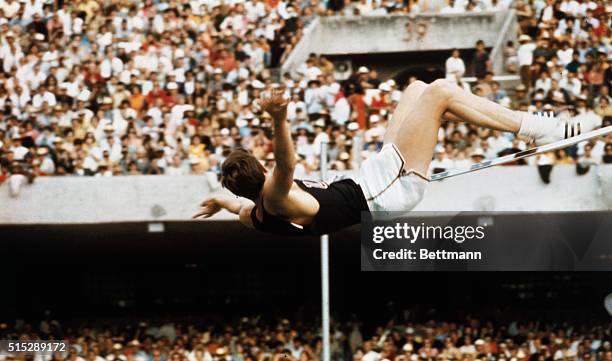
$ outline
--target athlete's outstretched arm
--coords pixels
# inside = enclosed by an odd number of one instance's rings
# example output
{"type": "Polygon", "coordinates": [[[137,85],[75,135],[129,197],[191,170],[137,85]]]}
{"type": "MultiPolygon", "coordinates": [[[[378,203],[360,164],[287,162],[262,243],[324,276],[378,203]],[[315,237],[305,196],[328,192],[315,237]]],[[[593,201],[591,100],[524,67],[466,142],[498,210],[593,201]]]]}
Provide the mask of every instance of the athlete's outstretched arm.
{"type": "Polygon", "coordinates": [[[224,208],[230,212],[239,215],[241,222],[247,226],[252,227],[250,216],[251,211],[255,204],[248,199],[240,197],[234,197],[226,195],[218,195],[209,198],[202,202],[200,207],[200,211],[193,216],[194,219],[203,218],[209,218],[224,208]]]}
{"type": "Polygon", "coordinates": [[[273,172],[272,179],[272,183],[266,193],[273,198],[284,198],[289,192],[292,185],[296,159],[295,155],[289,127],[287,123],[287,109],[288,101],[283,98],[284,88],[273,89],[270,97],[262,98],[260,102],[262,109],[268,113],[272,117],[274,125],[274,153],[276,165],[273,172]]]}

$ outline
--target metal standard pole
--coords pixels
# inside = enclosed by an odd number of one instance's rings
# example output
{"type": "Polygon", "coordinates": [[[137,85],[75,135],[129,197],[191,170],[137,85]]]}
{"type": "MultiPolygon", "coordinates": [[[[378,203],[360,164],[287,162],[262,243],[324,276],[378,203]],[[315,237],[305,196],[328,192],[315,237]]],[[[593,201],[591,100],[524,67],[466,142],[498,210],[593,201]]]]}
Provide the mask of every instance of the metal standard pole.
{"type": "Polygon", "coordinates": [[[353,164],[357,164],[357,171],[361,165],[362,157],[361,153],[363,149],[363,145],[361,136],[358,135],[353,138],[353,149],[352,147],[353,155],[353,164]]]}
{"type": "MultiPolygon", "coordinates": [[[[329,284],[329,250],[328,246],[329,242],[329,236],[327,234],[320,236],[321,250],[321,275],[322,297],[322,336],[323,350],[322,361],[330,361],[330,335],[329,284]]],[[[328,166],[327,159],[327,142],[321,142],[320,163],[320,174],[321,180],[325,180],[327,177],[327,170],[328,166]]]]}

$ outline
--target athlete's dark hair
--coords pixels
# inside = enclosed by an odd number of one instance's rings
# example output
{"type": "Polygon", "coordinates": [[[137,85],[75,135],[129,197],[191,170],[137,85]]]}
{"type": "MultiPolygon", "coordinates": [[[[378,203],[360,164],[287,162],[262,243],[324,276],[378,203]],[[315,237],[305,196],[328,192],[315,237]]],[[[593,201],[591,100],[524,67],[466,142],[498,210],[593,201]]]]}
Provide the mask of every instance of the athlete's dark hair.
{"type": "Polygon", "coordinates": [[[237,149],[230,154],[225,160],[222,165],[222,185],[236,195],[247,198],[255,202],[257,202],[265,181],[265,169],[257,159],[248,151],[244,149],[237,149]]]}

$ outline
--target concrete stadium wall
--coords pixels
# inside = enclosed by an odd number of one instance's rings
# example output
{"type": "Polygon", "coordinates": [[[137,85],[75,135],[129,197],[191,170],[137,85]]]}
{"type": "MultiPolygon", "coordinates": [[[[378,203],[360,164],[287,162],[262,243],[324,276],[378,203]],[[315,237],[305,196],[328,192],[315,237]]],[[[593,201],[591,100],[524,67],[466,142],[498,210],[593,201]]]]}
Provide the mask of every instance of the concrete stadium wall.
{"type": "Polygon", "coordinates": [[[516,39],[515,25],[516,19],[514,11],[501,11],[464,14],[422,14],[417,16],[403,15],[336,17],[323,17],[314,22],[305,30],[305,34],[283,66],[283,71],[293,71],[306,60],[309,53],[333,55],[409,52],[443,50],[455,48],[471,49],[478,39],[483,39],[488,46],[493,47],[494,64],[500,68],[495,70],[496,74],[502,73],[503,62],[501,49],[505,41],[516,39]],[[427,34],[421,39],[417,39],[416,28],[420,22],[428,25],[427,34]],[[412,38],[407,37],[406,27],[407,23],[412,23],[412,38]]]}
{"type": "MultiPolygon", "coordinates": [[[[0,185],[0,224],[58,224],[114,222],[145,222],[187,220],[196,212],[200,202],[213,191],[218,189],[218,184],[205,176],[127,176],[110,178],[44,177],[22,186],[18,195],[12,196],[7,182],[0,185]]],[[[553,169],[550,184],[546,185],[540,180],[536,167],[498,167],[430,184],[422,202],[416,209],[420,211],[563,211],[612,210],[612,165],[592,169],[586,175],[577,176],[573,166],[558,166],[553,169]]],[[[237,218],[225,211],[210,219],[217,220],[234,220],[237,218]]]]}
{"type": "Polygon", "coordinates": [[[430,184],[423,200],[415,210],[426,211],[509,211],[534,212],[538,211],[553,212],[562,212],[612,210],[612,165],[606,165],[591,169],[586,175],[578,176],[574,166],[554,166],[551,176],[551,182],[547,184],[543,183],[536,168],[531,166],[515,167],[499,167],[469,174],[430,184]]]}

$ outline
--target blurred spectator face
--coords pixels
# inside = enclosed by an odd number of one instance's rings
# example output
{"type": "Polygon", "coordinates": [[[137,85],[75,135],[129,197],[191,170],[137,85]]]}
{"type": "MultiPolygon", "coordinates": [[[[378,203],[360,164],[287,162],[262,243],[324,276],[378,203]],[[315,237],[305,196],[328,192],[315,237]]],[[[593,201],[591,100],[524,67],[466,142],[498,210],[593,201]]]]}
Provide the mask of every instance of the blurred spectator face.
{"type": "Polygon", "coordinates": [[[485,50],[485,45],[483,41],[478,41],[475,47],[478,52],[484,52],[485,50]]]}
{"type": "Polygon", "coordinates": [[[605,151],[606,155],[611,156],[612,156],[612,142],[608,142],[605,147],[605,151]]]}

